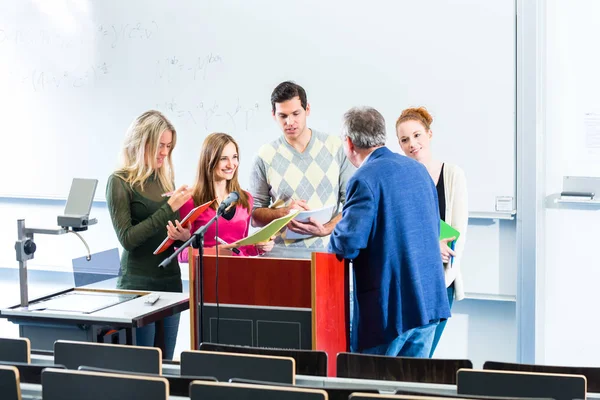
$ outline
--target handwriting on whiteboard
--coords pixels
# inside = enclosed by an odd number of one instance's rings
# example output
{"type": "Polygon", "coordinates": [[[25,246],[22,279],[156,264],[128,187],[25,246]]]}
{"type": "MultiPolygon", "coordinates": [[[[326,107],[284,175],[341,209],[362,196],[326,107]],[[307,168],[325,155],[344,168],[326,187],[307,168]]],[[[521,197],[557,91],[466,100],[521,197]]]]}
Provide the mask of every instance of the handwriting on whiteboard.
{"type": "Polygon", "coordinates": [[[170,56],[163,59],[159,59],[156,63],[156,81],[165,80],[171,82],[180,78],[192,80],[205,80],[208,74],[209,69],[219,64],[223,63],[223,59],[219,54],[213,53],[199,56],[190,60],[175,56],[170,56]]]}
{"type": "Polygon", "coordinates": [[[198,101],[191,105],[184,104],[184,102],[173,99],[171,100],[156,104],[157,109],[165,111],[172,114],[179,119],[183,121],[188,121],[203,128],[207,131],[211,131],[219,129],[233,132],[237,132],[241,130],[249,130],[253,120],[261,112],[259,102],[244,104],[238,99],[228,104],[223,104],[216,101],[198,101]]]}
{"type": "Polygon", "coordinates": [[[6,45],[10,44],[18,46],[39,46],[70,49],[74,47],[94,45],[96,40],[105,41],[109,44],[111,48],[115,48],[127,42],[145,40],[151,40],[156,37],[159,27],[158,23],[153,20],[148,22],[139,22],[120,24],[97,24],[95,29],[96,35],[86,35],[85,32],[79,32],[75,35],[70,35],[46,29],[28,29],[0,27],[0,45],[6,45]]]}

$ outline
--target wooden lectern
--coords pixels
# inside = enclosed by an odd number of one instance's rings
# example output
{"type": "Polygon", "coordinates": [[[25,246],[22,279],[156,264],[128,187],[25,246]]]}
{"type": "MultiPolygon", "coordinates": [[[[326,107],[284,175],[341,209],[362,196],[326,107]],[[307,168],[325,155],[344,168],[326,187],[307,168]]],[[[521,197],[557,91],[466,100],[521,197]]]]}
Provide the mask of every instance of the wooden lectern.
{"type": "MultiPolygon", "coordinates": [[[[349,286],[348,263],[344,260],[338,260],[336,255],[327,253],[312,253],[311,259],[289,258],[245,257],[218,255],[218,309],[216,305],[216,255],[208,249],[205,251],[203,267],[204,283],[203,337],[205,341],[261,347],[279,347],[313,349],[328,352],[328,376],[336,376],[336,354],[349,351],[349,286]]],[[[197,301],[194,288],[198,281],[195,275],[196,265],[199,261],[198,250],[194,249],[194,256],[190,258],[190,306],[191,348],[196,349],[198,341],[197,322],[197,301]]]]}

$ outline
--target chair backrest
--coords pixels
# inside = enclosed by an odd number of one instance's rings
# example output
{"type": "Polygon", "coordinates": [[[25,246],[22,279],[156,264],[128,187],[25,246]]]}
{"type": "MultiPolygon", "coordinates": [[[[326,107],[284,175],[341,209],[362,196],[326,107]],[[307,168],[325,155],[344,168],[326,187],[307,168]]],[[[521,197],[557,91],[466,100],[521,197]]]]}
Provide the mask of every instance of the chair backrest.
{"type": "MultiPolygon", "coordinates": [[[[371,389],[359,388],[358,387],[354,388],[349,385],[344,385],[344,388],[330,387],[312,387],[304,385],[301,387],[305,388],[323,390],[327,393],[329,400],[347,400],[350,395],[355,392],[370,393],[379,393],[379,390],[375,388],[371,389]]],[[[293,385],[276,383],[244,379],[234,378],[228,382],[233,383],[261,385],[283,387],[294,387],[293,385]]]]}
{"type": "Polygon", "coordinates": [[[525,372],[548,373],[552,373],[578,375],[585,375],[587,382],[587,388],[588,392],[600,392],[600,368],[596,367],[584,367],[537,365],[531,364],[523,364],[489,361],[488,361],[483,364],[483,370],[495,370],[512,371],[525,372]]]}
{"type": "Polygon", "coordinates": [[[72,260],[75,287],[79,287],[106,280],[119,276],[120,264],[120,260],[119,253],[117,248],[113,248],[102,252],[94,253],[89,261],[86,256],[73,259],[72,260]]]}
{"type": "Polygon", "coordinates": [[[6,362],[0,361],[0,366],[11,366],[16,367],[19,372],[20,382],[25,383],[40,384],[42,371],[47,368],[52,368],[65,369],[65,367],[61,365],[50,364],[33,364],[14,362],[6,362]]]}
{"type": "Polygon", "coordinates": [[[583,375],[550,374],[541,373],[483,370],[462,369],[457,372],[457,394],[462,395],[510,397],[535,398],[551,398],[558,400],[585,399],[587,390],[586,379],[583,375]]]}
{"type": "MultiPolygon", "coordinates": [[[[530,400],[534,400],[533,398],[501,397],[485,396],[467,396],[453,395],[438,393],[417,393],[419,392],[391,395],[393,394],[372,394],[359,392],[357,391],[349,396],[349,399],[354,400],[386,399],[424,400],[442,400],[450,398],[457,400],[530,400]]],[[[535,398],[536,400],[554,400],[549,398],[535,398]]]]}
{"type": "Polygon", "coordinates": [[[299,387],[286,387],[266,385],[255,385],[219,382],[193,382],[190,387],[190,400],[221,399],[267,400],[328,400],[327,394],[324,390],[297,388],[299,387]]]}
{"type": "Polygon", "coordinates": [[[257,355],[240,354],[232,353],[223,353],[203,351],[185,351],[181,353],[181,374],[191,376],[215,376],[220,382],[225,382],[232,378],[242,378],[265,381],[282,383],[295,384],[295,363],[294,358],[257,355]]]}
{"type": "Polygon", "coordinates": [[[56,364],[64,365],[69,369],[76,369],[82,365],[126,371],[156,374],[161,374],[162,370],[162,353],[160,349],[152,347],[132,346],[86,342],[80,342],[59,340],[54,343],[54,360],[56,364]]]}
{"type": "MultiPolygon", "coordinates": [[[[372,394],[366,393],[358,392],[350,395],[349,398],[351,400],[360,400],[383,399],[394,399],[401,400],[399,399],[410,400],[438,400],[447,398],[445,397],[438,397],[434,395],[403,395],[381,394],[372,394]]],[[[459,399],[461,398],[455,395],[454,399],[459,399]]]]}
{"type": "Polygon", "coordinates": [[[189,397],[189,387],[192,381],[208,381],[217,382],[217,378],[213,377],[199,376],[163,375],[140,373],[131,372],[119,370],[84,366],[80,366],[78,370],[82,371],[106,373],[131,375],[140,376],[161,377],[166,379],[169,383],[169,392],[171,396],[176,396],[189,397]]]}
{"type": "Polygon", "coordinates": [[[435,359],[400,357],[393,357],[348,353],[338,353],[337,358],[337,377],[382,380],[444,384],[456,384],[456,372],[462,368],[472,368],[472,361],[462,359],[435,359]]]}
{"type": "Polygon", "coordinates": [[[19,372],[17,368],[13,366],[0,365],[0,397],[4,400],[21,400],[20,381],[19,372]]]}
{"type": "Polygon", "coordinates": [[[284,349],[266,348],[242,346],[217,344],[213,343],[201,343],[199,350],[230,353],[265,355],[272,356],[291,357],[295,360],[296,370],[296,374],[304,375],[323,376],[327,376],[327,353],[323,351],[291,349],[284,349]]]}
{"type": "Polygon", "coordinates": [[[67,370],[45,369],[42,374],[42,399],[47,400],[78,400],[82,399],[91,400],[123,399],[134,400],[168,400],[169,384],[165,378],[91,372],[67,370]]]}
{"type": "Polygon", "coordinates": [[[20,362],[25,363],[30,363],[30,355],[31,349],[30,340],[27,338],[0,338],[0,361],[20,362]]]}

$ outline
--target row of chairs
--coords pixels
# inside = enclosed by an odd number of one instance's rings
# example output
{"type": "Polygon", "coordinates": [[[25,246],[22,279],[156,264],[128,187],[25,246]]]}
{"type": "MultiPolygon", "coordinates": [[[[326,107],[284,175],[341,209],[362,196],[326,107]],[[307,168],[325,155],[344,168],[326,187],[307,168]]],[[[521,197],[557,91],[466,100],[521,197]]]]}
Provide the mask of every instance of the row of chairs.
{"type": "MultiPolygon", "coordinates": [[[[473,369],[471,360],[449,359],[430,359],[395,357],[376,356],[346,353],[340,353],[337,357],[337,376],[347,378],[445,384],[456,384],[456,372],[460,369],[473,369]]],[[[200,349],[213,352],[286,357],[291,357],[294,361],[296,374],[303,375],[327,376],[327,353],[320,351],[260,348],[208,343],[202,343],[200,349]]],[[[483,366],[483,370],[497,370],[542,373],[585,375],[589,390],[593,392],[600,392],[600,368],[588,367],[569,367],[522,364],[488,361],[483,366]]],[[[112,345],[114,356],[108,359],[119,359],[124,370],[159,374],[162,369],[160,350],[155,348],[112,345]]],[[[71,351],[70,342],[60,341],[55,346],[55,361],[73,369],[83,361],[97,359],[107,359],[107,347],[99,347],[92,343],[82,343],[81,346],[87,346],[85,351],[71,351]]],[[[30,344],[27,338],[0,338],[0,361],[14,361],[24,363],[30,363],[30,344]]],[[[184,352],[181,359],[189,355],[184,352]]]]}
{"type": "MultiPolygon", "coordinates": [[[[211,376],[203,379],[225,381],[235,378],[289,385],[295,385],[295,374],[298,370],[297,359],[279,356],[297,352],[293,350],[264,349],[208,344],[203,344],[202,349],[212,351],[182,352],[180,372],[182,376],[169,377],[171,384],[177,387],[177,391],[185,393],[190,382],[199,377],[211,376]],[[264,355],[236,354],[241,352],[256,353],[265,351],[271,354],[264,355]],[[227,351],[236,353],[218,353],[214,351],[227,351]]],[[[383,377],[389,380],[437,383],[457,383],[457,377],[464,376],[463,382],[478,371],[469,370],[473,365],[467,360],[434,360],[373,356],[342,353],[338,355],[338,375],[349,377],[368,379],[379,379],[383,377]]],[[[160,350],[155,348],[97,344],[86,342],[57,341],[54,348],[54,362],[70,369],[91,368],[101,372],[125,372],[160,376],[162,370],[160,350]]],[[[22,362],[18,366],[27,382],[39,383],[42,366],[29,365],[29,348],[27,339],[9,339],[0,341],[0,358],[16,364],[15,360],[22,362]],[[15,356],[15,348],[21,348],[20,358],[15,356]],[[13,341],[11,346],[5,345],[13,341]]],[[[494,377],[491,383],[515,380],[514,374],[500,374],[494,377]]],[[[586,391],[585,383],[569,385],[562,381],[560,387],[583,388],[584,396],[586,391]]],[[[473,387],[474,383],[483,382],[491,376],[489,373],[466,386],[473,387]]],[[[484,392],[494,385],[485,383],[479,390],[484,392]]],[[[323,365],[327,365],[326,354],[319,352],[306,352],[319,354],[320,358],[324,355],[323,365]]],[[[497,369],[508,366],[499,364],[489,364],[497,369]]],[[[527,383],[532,380],[531,374],[525,377],[527,383]]],[[[500,389],[511,385],[499,384],[500,389]]],[[[308,358],[308,354],[303,354],[304,358],[308,358]]],[[[312,361],[311,365],[320,365],[312,361]]],[[[566,372],[554,370],[550,372],[566,372]]],[[[298,357],[301,362],[306,360],[298,357]]]]}
{"type": "MultiPolygon", "coordinates": [[[[166,377],[137,375],[121,371],[73,370],[47,368],[42,371],[41,382],[41,393],[44,400],[63,400],[78,399],[99,400],[124,399],[166,400],[171,396],[189,396],[191,400],[201,399],[292,400],[327,400],[383,398],[394,399],[428,399],[458,398],[481,399],[552,398],[557,400],[586,399],[585,378],[581,376],[532,374],[465,370],[459,370],[457,395],[442,395],[434,393],[407,391],[398,391],[393,395],[381,395],[375,390],[356,389],[305,388],[267,382],[233,379],[228,382],[218,382],[207,379],[195,379],[189,382],[187,390],[176,393],[170,386],[170,382],[166,377]],[[496,397],[502,384],[504,387],[496,397]]],[[[15,366],[0,366],[0,392],[4,400],[21,400],[19,372],[15,366]]]]}

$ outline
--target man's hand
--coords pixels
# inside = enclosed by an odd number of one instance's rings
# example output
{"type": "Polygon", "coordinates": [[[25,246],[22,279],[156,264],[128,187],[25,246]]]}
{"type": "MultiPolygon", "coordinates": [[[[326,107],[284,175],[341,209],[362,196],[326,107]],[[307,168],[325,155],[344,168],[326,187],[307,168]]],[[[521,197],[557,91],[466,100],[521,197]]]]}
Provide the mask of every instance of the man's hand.
{"type": "Polygon", "coordinates": [[[328,224],[323,225],[313,218],[311,217],[306,222],[302,222],[294,220],[290,221],[287,226],[290,230],[296,233],[305,235],[316,236],[326,236],[330,234],[332,230],[332,228],[327,227],[328,224]]]}
{"type": "Polygon", "coordinates": [[[288,211],[295,210],[306,211],[310,210],[310,208],[306,202],[305,200],[292,200],[290,204],[286,207],[288,212],[286,214],[290,212],[288,211]]]}

